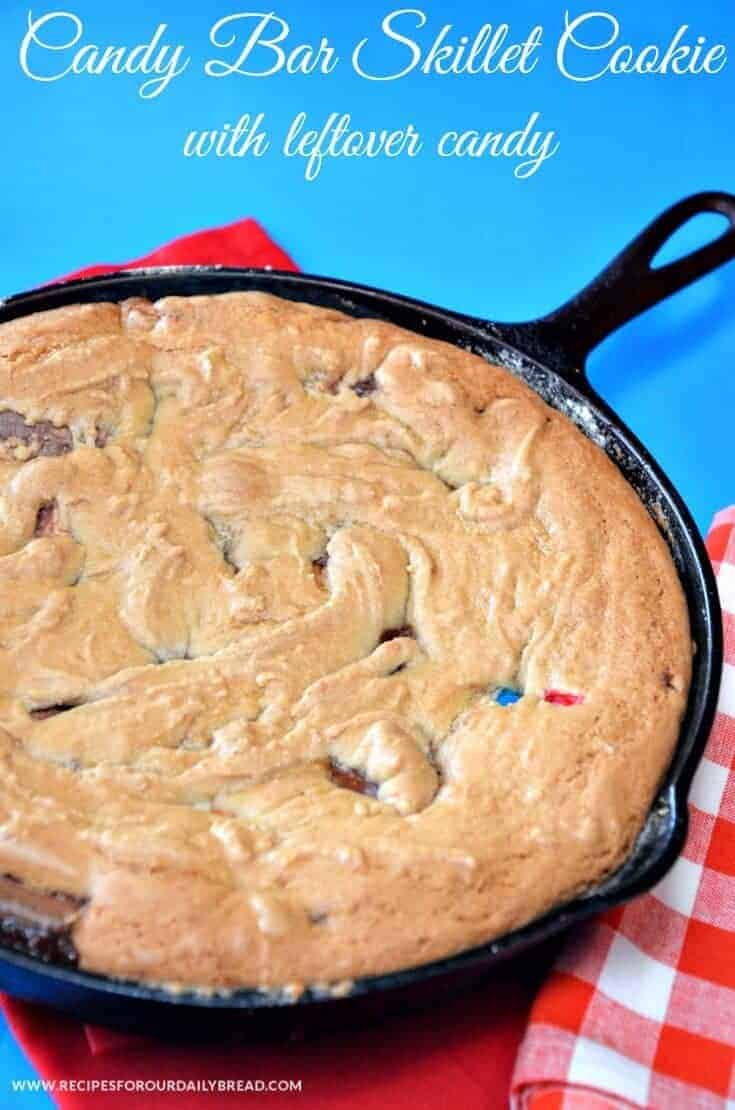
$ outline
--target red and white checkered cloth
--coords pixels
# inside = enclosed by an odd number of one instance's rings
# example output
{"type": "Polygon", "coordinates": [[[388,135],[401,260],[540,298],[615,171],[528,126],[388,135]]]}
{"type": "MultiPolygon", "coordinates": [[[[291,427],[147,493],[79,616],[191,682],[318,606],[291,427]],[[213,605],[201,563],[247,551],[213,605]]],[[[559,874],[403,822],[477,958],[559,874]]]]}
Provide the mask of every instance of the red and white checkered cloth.
{"type": "Polygon", "coordinates": [[[690,829],[682,856],[656,888],[623,907],[605,914],[574,934],[535,1000],[514,1072],[511,1103],[515,1110],[613,1110],[631,1106],[667,1110],[735,1110],[735,506],[716,515],[706,543],[717,575],[724,625],[725,661],[717,717],[689,797],[690,829]]]}

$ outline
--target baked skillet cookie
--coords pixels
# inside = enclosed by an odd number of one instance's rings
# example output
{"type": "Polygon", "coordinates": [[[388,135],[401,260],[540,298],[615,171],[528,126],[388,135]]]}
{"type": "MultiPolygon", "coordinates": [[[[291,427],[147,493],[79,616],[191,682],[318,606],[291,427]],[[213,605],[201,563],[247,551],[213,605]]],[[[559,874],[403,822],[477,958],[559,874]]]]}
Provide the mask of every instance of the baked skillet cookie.
{"type": "Polygon", "coordinates": [[[687,696],[692,648],[683,593],[666,546],[638,499],[603,453],[519,380],[469,353],[389,325],[252,293],[75,306],[28,317],[0,326],[0,747],[1,940],[46,958],[128,979],[210,989],[332,983],[426,962],[478,944],[527,921],[600,878],[627,854],[674,748],[687,696]]]}

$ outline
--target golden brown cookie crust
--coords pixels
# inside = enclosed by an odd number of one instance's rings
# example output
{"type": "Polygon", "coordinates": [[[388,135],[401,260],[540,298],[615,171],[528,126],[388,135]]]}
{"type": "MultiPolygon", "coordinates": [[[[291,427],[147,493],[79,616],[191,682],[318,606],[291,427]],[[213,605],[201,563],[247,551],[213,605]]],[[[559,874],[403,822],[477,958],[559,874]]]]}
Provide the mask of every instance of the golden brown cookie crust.
{"type": "Polygon", "coordinates": [[[690,680],[691,646],[685,600],[667,547],[636,496],[604,454],[513,375],[462,350],[388,325],[254,293],[73,306],[0,326],[0,408],[18,415],[0,453],[0,870],[36,888],[87,900],[72,929],[80,967],[127,978],[218,988],[336,981],[418,964],[481,943],[539,914],[614,868],[630,849],[676,741],[690,680]],[[496,704],[492,692],[507,685],[524,694],[513,706],[496,704]],[[570,706],[544,700],[551,689],[583,698],[570,706]]]}

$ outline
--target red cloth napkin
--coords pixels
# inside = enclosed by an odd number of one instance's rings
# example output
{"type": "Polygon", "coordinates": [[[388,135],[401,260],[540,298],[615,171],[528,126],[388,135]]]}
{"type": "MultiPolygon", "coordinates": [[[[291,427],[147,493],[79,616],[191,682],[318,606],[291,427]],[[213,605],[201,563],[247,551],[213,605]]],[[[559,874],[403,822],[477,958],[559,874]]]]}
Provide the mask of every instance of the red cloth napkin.
{"type": "Polygon", "coordinates": [[[513,1106],[518,1110],[610,1110],[633,1105],[659,1110],[730,1110],[735,1109],[735,507],[717,514],[706,543],[717,575],[724,622],[725,662],[716,721],[689,795],[690,828],[683,854],[665,878],[651,892],[601,917],[572,935],[536,999],[513,1079],[513,1106]]]}
{"type": "MultiPolygon", "coordinates": [[[[227,1046],[176,1045],[89,1026],[39,1006],[0,996],[0,1003],[13,1032],[42,1077],[57,1084],[50,1095],[63,1110],[113,1110],[123,1104],[192,1110],[221,1104],[252,1108],[260,1098],[273,1110],[298,1105],[299,1110],[375,1110],[406,1105],[419,1110],[443,1110],[452,1099],[466,1110],[491,1110],[506,1105],[512,1068],[534,990],[551,959],[542,952],[488,981],[485,986],[416,1015],[396,1017],[371,1028],[282,1043],[227,1046]],[[196,1082],[236,1080],[252,1083],[285,1080],[302,1081],[301,1093],[271,1091],[259,1094],[256,1086],[238,1093],[195,1091],[196,1082]],[[126,1080],[149,1083],[149,1088],[132,1092],[92,1089],[89,1084],[126,1080]],[[173,1078],[190,1089],[156,1094],[150,1083],[173,1078]],[[87,1084],[87,1091],[63,1091],[60,1082],[80,1079],[87,1084]]],[[[203,263],[297,269],[291,258],[275,245],[254,220],[246,220],[179,239],[124,267],[95,266],[68,276],[93,276],[121,268],[168,264],[203,263]]],[[[206,1010],[200,1019],[206,1027],[206,1010]]]]}
{"type": "Polygon", "coordinates": [[[293,271],[299,269],[289,255],[273,242],[260,225],[253,219],[245,219],[219,227],[198,232],[178,238],[131,262],[113,265],[103,264],[87,267],[66,275],[64,280],[97,276],[123,269],[132,269],[153,266],[193,264],[204,265],[251,266],[293,271]]]}

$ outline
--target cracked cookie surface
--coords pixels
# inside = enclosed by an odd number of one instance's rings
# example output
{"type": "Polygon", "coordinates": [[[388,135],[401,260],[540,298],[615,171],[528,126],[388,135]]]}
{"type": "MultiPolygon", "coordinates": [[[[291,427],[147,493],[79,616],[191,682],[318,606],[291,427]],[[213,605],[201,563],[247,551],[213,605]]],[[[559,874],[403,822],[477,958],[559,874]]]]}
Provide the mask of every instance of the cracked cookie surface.
{"type": "Polygon", "coordinates": [[[534,917],[617,866],[631,846],[675,744],[687,696],[692,651],[684,597],[666,545],[635,495],[602,452],[511,374],[457,348],[381,323],[256,294],[236,294],[74,306],[0,325],[0,870],[34,892],[73,900],[69,939],[81,967],[127,978],[210,988],[337,981],[418,964],[483,942],[534,917]]]}

